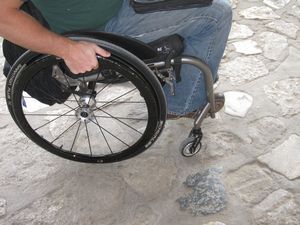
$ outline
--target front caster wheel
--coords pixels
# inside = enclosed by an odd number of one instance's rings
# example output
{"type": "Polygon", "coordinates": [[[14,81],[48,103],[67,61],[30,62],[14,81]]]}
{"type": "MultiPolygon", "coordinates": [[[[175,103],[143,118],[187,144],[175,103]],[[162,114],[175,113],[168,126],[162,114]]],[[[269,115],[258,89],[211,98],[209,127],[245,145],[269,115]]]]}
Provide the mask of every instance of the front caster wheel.
{"type": "Polygon", "coordinates": [[[180,147],[181,154],[185,157],[191,157],[198,153],[201,149],[202,145],[200,141],[193,137],[188,137],[190,138],[185,139],[182,143],[180,147]]]}

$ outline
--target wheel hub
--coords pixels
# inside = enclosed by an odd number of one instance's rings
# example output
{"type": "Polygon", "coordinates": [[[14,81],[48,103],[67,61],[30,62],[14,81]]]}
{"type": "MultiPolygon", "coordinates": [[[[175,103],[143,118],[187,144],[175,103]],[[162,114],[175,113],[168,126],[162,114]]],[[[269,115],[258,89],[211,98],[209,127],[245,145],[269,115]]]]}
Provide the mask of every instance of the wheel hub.
{"type": "Polygon", "coordinates": [[[76,114],[77,118],[81,120],[83,122],[89,122],[94,119],[94,114],[93,112],[96,108],[96,101],[94,97],[88,96],[82,96],[81,98],[80,96],[79,105],[80,107],[76,110],[76,114]]]}

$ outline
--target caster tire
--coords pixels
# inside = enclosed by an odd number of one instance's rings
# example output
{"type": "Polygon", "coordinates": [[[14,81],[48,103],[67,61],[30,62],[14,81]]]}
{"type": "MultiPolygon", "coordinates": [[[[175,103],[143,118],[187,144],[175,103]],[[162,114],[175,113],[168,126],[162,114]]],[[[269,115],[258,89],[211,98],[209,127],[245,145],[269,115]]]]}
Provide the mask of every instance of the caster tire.
{"type": "Polygon", "coordinates": [[[195,149],[193,149],[194,141],[195,143],[195,139],[194,137],[190,137],[186,139],[181,143],[180,149],[181,153],[184,157],[191,157],[198,153],[201,149],[202,145],[201,142],[197,145],[195,149]]]}

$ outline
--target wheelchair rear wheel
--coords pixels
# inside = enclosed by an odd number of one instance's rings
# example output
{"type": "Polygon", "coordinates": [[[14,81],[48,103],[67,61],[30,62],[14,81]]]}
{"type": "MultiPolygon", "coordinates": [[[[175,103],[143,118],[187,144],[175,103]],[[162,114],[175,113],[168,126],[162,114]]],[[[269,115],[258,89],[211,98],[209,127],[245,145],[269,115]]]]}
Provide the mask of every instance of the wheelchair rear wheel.
{"type": "Polygon", "coordinates": [[[57,155],[72,160],[93,163],[110,163],[130,158],[146,150],[158,137],[164,126],[166,114],[166,104],[162,90],[157,79],[150,70],[143,62],[127,51],[110,43],[93,39],[77,38],[79,40],[91,41],[111,52],[111,58],[99,58],[99,69],[93,73],[82,74],[78,76],[68,76],[61,59],[29,52],[19,59],[13,67],[9,74],[6,89],[6,96],[9,110],[16,123],[29,138],[44,149],[57,155]],[[62,72],[65,83],[50,76],[52,80],[60,90],[62,94],[60,96],[48,90],[43,90],[43,85],[31,85],[37,76],[50,68],[53,74],[53,67],[62,72]],[[124,82],[113,82],[109,79],[105,82],[98,82],[111,74],[117,74],[122,77],[124,82]],[[43,99],[33,98],[28,92],[29,87],[35,91],[44,95],[43,99]]]}

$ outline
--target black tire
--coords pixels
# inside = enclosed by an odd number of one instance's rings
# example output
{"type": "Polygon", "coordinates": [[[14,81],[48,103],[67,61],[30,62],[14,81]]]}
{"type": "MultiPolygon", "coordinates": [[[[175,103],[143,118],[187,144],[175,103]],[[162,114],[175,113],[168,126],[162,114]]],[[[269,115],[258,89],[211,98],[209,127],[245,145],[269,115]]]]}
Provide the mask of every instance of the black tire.
{"type": "Polygon", "coordinates": [[[201,142],[199,142],[199,143],[195,148],[193,147],[195,142],[195,138],[193,137],[188,137],[181,143],[180,147],[180,151],[182,155],[182,156],[187,157],[191,157],[195,155],[201,150],[202,146],[201,142]]]}
{"type": "MultiPolygon", "coordinates": [[[[99,83],[95,80],[88,83],[87,87],[97,87],[102,91],[90,90],[85,94],[74,87],[62,90],[71,96],[53,105],[43,105],[43,108],[33,113],[27,112],[24,106],[24,95],[28,85],[40,71],[55,65],[61,66],[61,60],[51,56],[42,55],[31,52],[25,53],[13,66],[7,79],[6,92],[7,104],[12,117],[23,132],[34,142],[46,150],[64,158],[76,161],[92,163],[109,163],[128,159],[142,152],[151,146],[159,136],[164,126],[166,117],[166,103],[163,92],[158,80],[149,68],[139,59],[127,51],[113,44],[95,39],[75,37],[74,39],[93,42],[111,52],[111,57],[107,59],[101,58],[101,63],[115,70],[129,81],[121,84],[113,84],[99,83]],[[103,99],[110,97],[119,92],[119,96],[104,101],[103,99]],[[124,117],[119,113],[127,113],[132,117],[124,117]],[[95,98],[88,98],[92,91],[94,91],[95,98]],[[134,88],[130,91],[120,94],[119,90],[128,90],[134,88]],[[137,111],[137,104],[140,104],[141,111],[137,111]],[[117,150],[113,147],[124,145],[117,150]],[[128,101],[121,100],[125,95],[128,101]],[[111,128],[117,128],[121,131],[116,131],[111,128]],[[132,99],[139,99],[133,103],[132,99]],[[39,119],[44,122],[39,124],[39,119]],[[88,104],[83,103],[87,99],[88,104]],[[92,108],[90,101],[94,103],[92,108]],[[107,93],[104,95],[104,88],[107,93]],[[108,143],[113,140],[113,144],[108,143]]],[[[25,101],[37,101],[31,97],[27,96],[25,101]]],[[[57,101],[57,97],[48,94],[50,99],[57,101]]],[[[81,76],[88,78],[90,74],[81,76]]]]}

